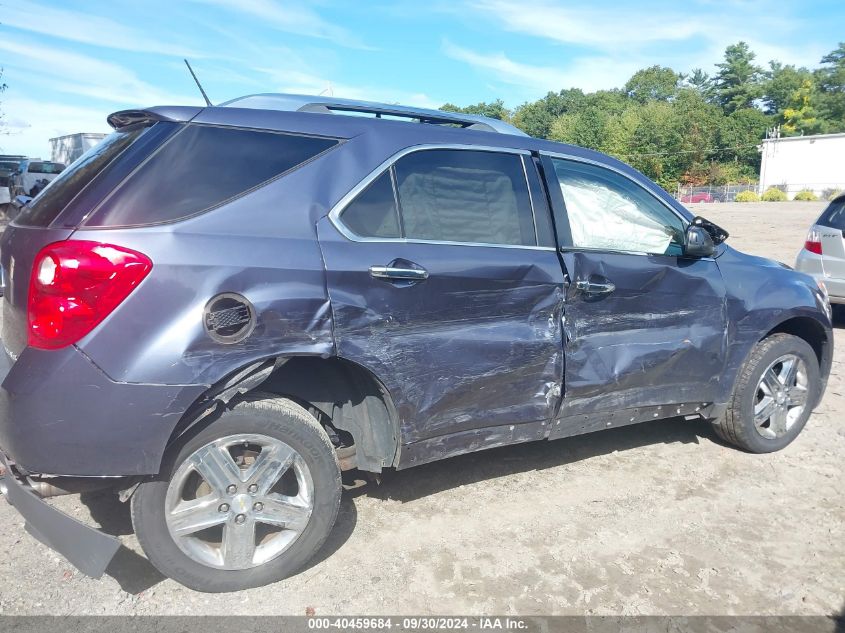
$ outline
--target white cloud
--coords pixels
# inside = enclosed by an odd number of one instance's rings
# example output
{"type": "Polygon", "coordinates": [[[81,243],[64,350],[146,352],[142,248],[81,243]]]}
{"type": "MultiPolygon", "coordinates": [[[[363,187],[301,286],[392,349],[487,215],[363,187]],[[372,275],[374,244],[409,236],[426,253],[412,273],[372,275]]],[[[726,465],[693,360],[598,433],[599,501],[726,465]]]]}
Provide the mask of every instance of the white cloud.
{"type": "Polygon", "coordinates": [[[523,1],[507,0],[470,0],[469,7],[482,15],[486,15],[498,21],[505,30],[524,33],[545,38],[562,43],[583,45],[608,50],[627,48],[634,44],[682,40],[714,30],[712,24],[692,19],[683,14],[672,15],[662,10],[659,16],[635,3],[628,8],[599,6],[577,7],[565,6],[545,1],[527,3],[523,1]]]}
{"type": "Polygon", "coordinates": [[[23,154],[36,157],[50,158],[49,138],[79,132],[107,132],[111,131],[105,120],[107,112],[85,107],[76,107],[24,98],[9,97],[3,100],[4,117],[0,139],[0,148],[4,153],[23,154]]]}
{"type": "Polygon", "coordinates": [[[7,68],[20,68],[30,78],[41,76],[49,78],[51,88],[62,92],[128,106],[194,103],[197,98],[170,94],[140,79],[130,70],[120,65],[69,51],[3,38],[0,42],[0,51],[13,55],[12,61],[6,63],[7,68]]]}
{"type": "Polygon", "coordinates": [[[354,85],[341,82],[336,82],[326,77],[306,71],[291,69],[254,68],[254,70],[268,76],[268,85],[275,86],[269,91],[276,91],[284,93],[314,95],[323,94],[329,94],[336,97],[387,103],[399,103],[418,107],[431,108],[437,108],[446,101],[436,101],[424,93],[403,91],[381,86],[354,85]]]}
{"type": "Polygon", "coordinates": [[[282,5],[272,0],[192,0],[196,2],[218,6],[241,15],[245,14],[253,18],[260,20],[262,24],[284,32],[327,40],[344,47],[363,49],[369,48],[355,35],[345,28],[326,21],[315,12],[307,7],[289,2],[282,5]]]}
{"type": "Polygon", "coordinates": [[[113,111],[131,107],[178,104],[199,104],[198,95],[182,96],[169,93],[141,79],[134,73],[121,65],[65,50],[48,47],[6,37],[0,40],[0,52],[3,56],[11,87],[3,97],[2,108],[4,115],[0,144],[5,152],[12,152],[44,157],[49,155],[49,138],[76,132],[107,132],[106,116],[113,111]],[[28,85],[49,86],[53,103],[28,97],[28,85]],[[85,107],[55,103],[61,93],[80,96],[85,107]]]}
{"type": "Polygon", "coordinates": [[[714,64],[722,60],[726,46],[745,40],[756,55],[756,62],[766,69],[770,59],[814,68],[829,48],[808,39],[805,18],[784,11],[772,12],[764,0],[719,1],[691,0],[682,6],[669,3],[656,4],[647,0],[643,3],[577,4],[560,0],[543,0],[527,3],[522,0],[464,0],[459,4],[439,5],[439,11],[469,19],[475,25],[486,22],[503,31],[525,36],[530,42],[525,46],[513,45],[501,52],[470,49],[447,42],[442,47],[444,54],[469,65],[498,82],[523,89],[505,100],[512,104],[520,98],[534,99],[551,90],[574,87],[588,91],[620,87],[639,69],[656,64],[669,66],[681,73],[700,67],[712,75],[715,71],[714,64]],[[544,56],[537,55],[539,40],[554,44],[544,56]],[[519,57],[521,50],[530,51],[530,55],[519,57]]]}
{"type": "Polygon", "coordinates": [[[36,3],[24,0],[17,0],[3,4],[2,23],[6,26],[68,40],[112,49],[186,57],[201,57],[200,53],[178,44],[164,42],[148,36],[144,31],[133,28],[110,18],[36,3]]]}
{"type": "Polygon", "coordinates": [[[502,52],[490,53],[482,53],[458,46],[447,41],[443,45],[443,52],[449,57],[464,62],[493,76],[498,81],[527,89],[535,97],[550,91],[558,91],[564,88],[576,87],[588,91],[615,87],[624,83],[639,66],[636,62],[619,63],[607,57],[589,57],[574,59],[560,66],[540,66],[516,62],[502,52]]]}

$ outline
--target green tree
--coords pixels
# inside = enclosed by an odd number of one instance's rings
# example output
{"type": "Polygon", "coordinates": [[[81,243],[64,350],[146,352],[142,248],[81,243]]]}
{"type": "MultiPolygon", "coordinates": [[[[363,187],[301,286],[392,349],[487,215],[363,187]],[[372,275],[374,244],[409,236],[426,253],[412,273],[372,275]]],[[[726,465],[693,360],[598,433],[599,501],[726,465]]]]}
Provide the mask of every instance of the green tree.
{"type": "Polygon", "coordinates": [[[782,113],[782,129],[789,135],[799,135],[819,133],[822,129],[822,123],[818,118],[813,102],[815,94],[813,83],[811,79],[805,79],[799,88],[794,91],[788,105],[782,113]]]}
{"type": "Polygon", "coordinates": [[[540,138],[547,138],[554,120],[562,114],[579,108],[585,103],[585,94],[579,89],[566,89],[558,93],[550,92],[544,97],[534,102],[523,104],[516,109],[513,116],[513,123],[528,134],[540,138]]]}
{"type": "Polygon", "coordinates": [[[593,108],[589,108],[580,111],[564,113],[554,120],[550,128],[549,139],[602,151],[607,143],[608,133],[608,126],[611,116],[608,112],[593,108]]]}
{"type": "Polygon", "coordinates": [[[793,65],[784,65],[772,59],[769,70],[765,74],[766,80],[763,87],[763,105],[767,114],[782,115],[783,111],[789,106],[795,92],[801,88],[805,81],[814,79],[811,72],[805,68],[797,68],[793,65]]]}
{"type": "Polygon", "coordinates": [[[477,115],[508,121],[511,119],[511,112],[505,107],[504,103],[500,98],[495,101],[489,103],[483,102],[473,105],[462,107],[449,103],[443,105],[439,109],[443,111],[477,115]]]}
{"type": "Polygon", "coordinates": [[[610,137],[614,120],[624,112],[628,106],[628,102],[623,92],[619,90],[603,90],[585,96],[577,107],[573,107],[553,120],[548,136],[550,139],[611,153],[613,149],[610,137]]]}
{"type": "Polygon", "coordinates": [[[695,68],[689,73],[681,76],[683,87],[693,90],[698,93],[701,97],[707,101],[712,101],[714,96],[713,79],[705,72],[700,68],[695,68]]]}
{"type": "Polygon", "coordinates": [[[681,78],[679,74],[670,68],[655,65],[636,72],[625,84],[624,90],[628,97],[642,103],[650,100],[667,101],[671,99],[676,95],[681,78]]]}
{"type": "Polygon", "coordinates": [[[676,121],[682,140],[681,149],[684,153],[684,174],[694,169],[703,174],[709,173],[711,160],[713,156],[712,151],[716,146],[718,141],[718,134],[724,115],[719,107],[708,102],[698,90],[691,88],[681,88],[673,104],[676,121]]]}
{"type": "Polygon", "coordinates": [[[640,120],[635,132],[635,144],[630,155],[626,159],[630,164],[644,173],[668,190],[674,189],[682,176],[689,157],[684,153],[684,139],[683,130],[673,104],[655,101],[651,101],[643,105],[640,112],[640,120]]]}
{"type": "Polygon", "coordinates": [[[773,123],[772,118],[755,108],[746,108],[733,112],[722,120],[717,137],[719,149],[717,156],[717,160],[740,162],[754,170],[759,170],[760,156],[757,147],[765,136],[766,131],[773,123]]]}
{"type": "Polygon", "coordinates": [[[753,63],[755,55],[745,42],[740,41],[736,44],[730,45],[726,48],[724,60],[716,65],[719,70],[714,81],[717,101],[728,114],[740,109],[752,107],[754,100],[760,97],[762,93],[760,83],[761,69],[753,63]]]}
{"type": "Polygon", "coordinates": [[[814,73],[819,92],[819,108],[820,116],[826,121],[828,129],[833,132],[845,131],[845,42],[841,42],[835,50],[822,58],[821,62],[822,66],[814,73]]]}

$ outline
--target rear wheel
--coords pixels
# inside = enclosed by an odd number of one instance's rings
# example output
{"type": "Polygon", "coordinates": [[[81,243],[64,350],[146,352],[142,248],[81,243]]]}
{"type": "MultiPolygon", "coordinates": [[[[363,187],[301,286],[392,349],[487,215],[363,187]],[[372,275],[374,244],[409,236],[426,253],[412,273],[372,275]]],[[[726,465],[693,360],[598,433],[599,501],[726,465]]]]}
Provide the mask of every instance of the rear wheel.
{"type": "Polygon", "coordinates": [[[782,449],[796,438],[805,425],[820,393],[821,383],[818,361],[814,351],[803,339],[788,334],[775,334],[758,343],[742,368],[727,413],[713,424],[717,434],[726,441],[753,453],[766,453],[782,449]]]}
{"type": "Polygon", "coordinates": [[[316,420],[301,407],[285,399],[260,394],[238,404],[174,451],[158,480],[143,483],[132,497],[132,520],[139,540],[150,561],[164,574],[195,590],[211,592],[231,591],[273,583],[295,572],[315,554],[330,532],[337,514],[341,491],[340,470],[330,441],[316,420]]]}

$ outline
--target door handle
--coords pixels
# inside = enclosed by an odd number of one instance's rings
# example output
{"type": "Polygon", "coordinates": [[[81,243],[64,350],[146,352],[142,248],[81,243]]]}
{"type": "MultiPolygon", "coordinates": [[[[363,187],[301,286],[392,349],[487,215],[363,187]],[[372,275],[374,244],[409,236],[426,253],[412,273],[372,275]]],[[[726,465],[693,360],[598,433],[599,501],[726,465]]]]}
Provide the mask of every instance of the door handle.
{"type": "Polygon", "coordinates": [[[575,285],[578,290],[588,294],[596,295],[612,293],[617,288],[612,282],[600,283],[593,282],[586,280],[578,280],[575,285]]]}
{"type": "Polygon", "coordinates": [[[427,279],[429,275],[425,269],[406,268],[389,266],[370,266],[369,270],[370,274],[373,278],[391,281],[399,280],[400,281],[421,281],[427,279]]]}

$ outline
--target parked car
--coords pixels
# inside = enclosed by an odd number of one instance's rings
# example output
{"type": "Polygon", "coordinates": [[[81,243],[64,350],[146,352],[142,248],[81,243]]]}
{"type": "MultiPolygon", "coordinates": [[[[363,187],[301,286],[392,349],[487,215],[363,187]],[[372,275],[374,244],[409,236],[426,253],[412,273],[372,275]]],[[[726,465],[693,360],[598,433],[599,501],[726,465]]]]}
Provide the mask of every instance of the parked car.
{"type": "Polygon", "coordinates": [[[14,155],[0,155],[0,206],[8,205],[17,193],[20,187],[21,175],[26,158],[22,156],[14,155]]]}
{"type": "Polygon", "coordinates": [[[712,203],[717,201],[711,193],[705,192],[694,192],[694,193],[683,195],[680,202],[687,203],[712,203]]]}
{"type": "Polygon", "coordinates": [[[40,497],[107,484],[130,504],[133,526],[147,557],[162,573],[198,591],[229,591],[271,583],[297,571],[314,555],[333,528],[341,496],[341,470],[402,469],[477,450],[536,440],[550,440],[669,417],[711,422],[722,439],[752,453],[776,452],[795,440],[822,396],[830,372],[833,341],[828,297],[815,279],[776,262],[740,253],[724,243],[727,232],[690,212],[640,173],[601,153],[526,136],[506,123],[477,116],[318,97],[255,94],[215,107],[159,107],[111,114],[114,133],[66,170],[21,212],[2,237],[0,262],[6,274],[0,402],[0,436],[8,498],[26,519],[31,532],[89,575],[101,575],[118,546],[117,540],[58,512],[40,497]]]}
{"type": "Polygon", "coordinates": [[[840,313],[845,312],[845,237],[845,193],[830,203],[810,229],[803,248],[799,253],[795,265],[796,269],[811,275],[820,283],[825,285],[835,309],[840,313]]]}
{"type": "Polygon", "coordinates": [[[47,184],[56,178],[66,167],[63,163],[48,161],[43,161],[39,159],[29,159],[26,163],[26,167],[21,177],[21,187],[23,192],[27,195],[34,197],[38,193],[45,188],[47,184]]]}

